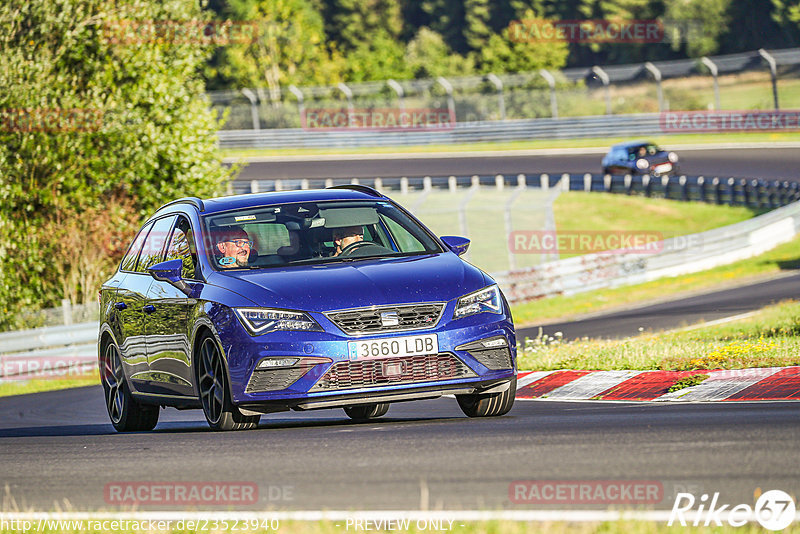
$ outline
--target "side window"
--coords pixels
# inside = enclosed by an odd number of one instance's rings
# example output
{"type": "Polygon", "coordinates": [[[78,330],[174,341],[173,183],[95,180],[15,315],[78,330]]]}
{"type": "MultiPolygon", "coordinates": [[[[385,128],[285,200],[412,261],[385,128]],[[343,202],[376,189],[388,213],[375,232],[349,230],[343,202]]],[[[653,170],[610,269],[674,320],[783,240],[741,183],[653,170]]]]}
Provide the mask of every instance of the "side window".
{"type": "Polygon", "coordinates": [[[422,251],[425,250],[424,245],[417,239],[405,228],[392,218],[382,215],[382,219],[387,226],[402,253],[422,251]]]}
{"type": "Polygon", "coordinates": [[[171,216],[156,220],[144,243],[135,271],[144,273],[147,272],[147,268],[160,262],[166,242],[176,216],[171,216]]]}
{"type": "Polygon", "coordinates": [[[153,223],[148,223],[140,230],[123,259],[120,265],[120,271],[133,271],[138,257],[144,242],[153,223]]]}
{"type": "Polygon", "coordinates": [[[198,267],[197,252],[190,222],[184,217],[179,217],[176,225],[166,254],[165,261],[180,259],[183,261],[182,277],[189,280],[197,279],[199,272],[198,267]]]}

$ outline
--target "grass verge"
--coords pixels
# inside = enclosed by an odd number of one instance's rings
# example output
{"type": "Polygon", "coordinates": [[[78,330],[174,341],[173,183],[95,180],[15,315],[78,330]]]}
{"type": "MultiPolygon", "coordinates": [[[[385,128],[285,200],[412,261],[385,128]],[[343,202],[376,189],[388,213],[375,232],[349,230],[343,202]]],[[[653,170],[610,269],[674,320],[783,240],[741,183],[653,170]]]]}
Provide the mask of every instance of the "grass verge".
{"type": "Polygon", "coordinates": [[[9,381],[0,383],[0,397],[64,389],[94,385],[100,384],[99,372],[95,371],[89,374],[76,377],[41,379],[35,379],[24,381],[9,381]]]}
{"type": "Polygon", "coordinates": [[[657,334],[647,334],[616,340],[588,340],[562,341],[558,335],[546,338],[542,336],[521,341],[518,347],[518,366],[520,370],[586,369],[591,370],[671,370],[677,371],[766,367],[800,365],[800,303],[790,301],[765,308],[745,319],[733,322],[657,334]]]}
{"type": "Polygon", "coordinates": [[[666,296],[674,297],[681,292],[708,290],[729,286],[733,283],[742,283],[761,276],[779,273],[786,270],[800,268],[800,235],[792,240],[758,256],[708,270],[680,276],[665,278],[641,284],[599,290],[568,296],[559,296],[513,305],[512,312],[517,327],[553,320],[564,320],[584,314],[602,311],[660,299],[666,296]]]}
{"type": "MultiPolygon", "coordinates": [[[[630,140],[630,137],[598,137],[594,138],[529,140],[498,142],[378,147],[337,148],[251,149],[219,149],[219,156],[227,158],[263,157],[277,157],[303,155],[329,155],[408,153],[464,152],[551,149],[564,148],[571,149],[607,147],[619,142],[630,140]]],[[[729,133],[712,135],[699,134],[656,135],[647,137],[663,147],[670,148],[680,144],[699,145],[722,143],[733,143],[800,142],[800,133],[793,132],[765,133],[729,133]]]]}

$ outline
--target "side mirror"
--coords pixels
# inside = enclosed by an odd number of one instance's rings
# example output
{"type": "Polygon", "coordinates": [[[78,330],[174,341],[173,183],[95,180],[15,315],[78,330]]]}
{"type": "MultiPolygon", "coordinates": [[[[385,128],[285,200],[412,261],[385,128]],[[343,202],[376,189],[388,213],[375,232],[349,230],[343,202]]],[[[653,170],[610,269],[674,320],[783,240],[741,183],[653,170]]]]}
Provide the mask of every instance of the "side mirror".
{"type": "Polygon", "coordinates": [[[467,252],[470,244],[470,240],[466,238],[457,236],[442,236],[441,239],[448,248],[455,253],[460,256],[467,252]]]}
{"type": "Polygon", "coordinates": [[[152,266],[147,269],[149,273],[155,280],[167,282],[174,286],[187,295],[191,293],[191,289],[186,282],[182,279],[181,274],[183,267],[183,261],[178,259],[161,262],[152,266]]]}

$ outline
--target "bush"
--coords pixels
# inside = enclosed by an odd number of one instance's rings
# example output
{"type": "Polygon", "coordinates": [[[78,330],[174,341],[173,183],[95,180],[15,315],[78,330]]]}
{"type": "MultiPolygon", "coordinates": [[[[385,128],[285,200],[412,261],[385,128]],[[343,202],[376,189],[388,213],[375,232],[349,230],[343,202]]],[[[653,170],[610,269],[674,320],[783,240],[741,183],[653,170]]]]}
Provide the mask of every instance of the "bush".
{"type": "Polygon", "coordinates": [[[207,196],[221,191],[232,173],[216,159],[216,132],[219,126],[207,102],[197,73],[213,44],[199,39],[158,39],[136,34],[125,40],[114,30],[132,21],[193,21],[206,16],[194,1],[186,0],[12,0],[0,3],[0,225],[0,330],[13,326],[15,315],[22,310],[55,306],[63,296],[81,300],[93,299],[101,280],[142,217],[167,200],[186,195],[207,196]],[[116,245],[101,242],[107,238],[116,245]]]}

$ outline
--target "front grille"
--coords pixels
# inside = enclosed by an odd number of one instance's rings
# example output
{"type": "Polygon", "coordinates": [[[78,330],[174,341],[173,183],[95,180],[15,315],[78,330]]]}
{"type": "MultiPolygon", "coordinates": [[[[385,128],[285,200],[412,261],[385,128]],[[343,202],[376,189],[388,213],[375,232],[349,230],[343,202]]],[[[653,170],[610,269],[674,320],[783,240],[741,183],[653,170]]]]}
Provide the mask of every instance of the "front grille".
{"type": "Polygon", "coordinates": [[[283,390],[289,387],[307,373],[313,367],[309,366],[281,369],[254,370],[245,391],[247,393],[251,393],[283,390]]]}
{"type": "Polygon", "coordinates": [[[491,370],[508,369],[512,367],[510,351],[505,347],[503,348],[476,350],[468,350],[468,353],[486,367],[491,370]]]}
{"type": "Polygon", "coordinates": [[[451,353],[439,353],[439,354],[339,362],[333,365],[309,391],[339,390],[386,385],[403,384],[478,376],[469,367],[451,353]]]}
{"type": "Polygon", "coordinates": [[[334,324],[349,335],[370,334],[374,333],[424,329],[436,327],[444,308],[445,303],[424,303],[410,305],[375,307],[345,310],[330,312],[325,314],[334,324]],[[393,320],[396,313],[396,325],[393,320]]]}

